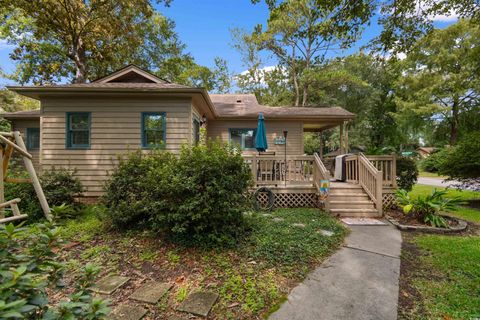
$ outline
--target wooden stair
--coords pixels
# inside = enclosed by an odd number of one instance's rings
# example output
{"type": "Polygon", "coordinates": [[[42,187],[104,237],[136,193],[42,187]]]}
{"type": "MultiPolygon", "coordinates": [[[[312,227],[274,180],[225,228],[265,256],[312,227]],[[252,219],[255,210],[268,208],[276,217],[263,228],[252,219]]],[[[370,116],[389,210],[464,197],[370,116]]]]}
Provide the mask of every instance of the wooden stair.
{"type": "Polygon", "coordinates": [[[327,211],[336,216],[341,217],[380,217],[381,215],[375,207],[375,203],[370,198],[360,185],[346,182],[330,182],[330,190],[327,202],[327,211]]]}

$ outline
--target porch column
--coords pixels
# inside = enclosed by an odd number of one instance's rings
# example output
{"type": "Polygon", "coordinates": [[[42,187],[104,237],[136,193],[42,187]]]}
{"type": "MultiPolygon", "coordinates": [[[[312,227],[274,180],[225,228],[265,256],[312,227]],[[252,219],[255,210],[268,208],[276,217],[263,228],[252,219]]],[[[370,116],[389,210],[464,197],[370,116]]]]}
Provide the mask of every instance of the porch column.
{"type": "Polygon", "coordinates": [[[346,122],[344,123],[345,127],[345,152],[347,153],[349,152],[349,148],[348,133],[348,123],[346,122]]]}
{"type": "Polygon", "coordinates": [[[343,154],[345,153],[344,144],[344,127],[343,129],[344,124],[342,123],[340,126],[340,153],[343,154]]]}
{"type": "Polygon", "coordinates": [[[320,159],[323,159],[323,131],[321,131],[318,133],[319,139],[319,153],[320,159]]]}

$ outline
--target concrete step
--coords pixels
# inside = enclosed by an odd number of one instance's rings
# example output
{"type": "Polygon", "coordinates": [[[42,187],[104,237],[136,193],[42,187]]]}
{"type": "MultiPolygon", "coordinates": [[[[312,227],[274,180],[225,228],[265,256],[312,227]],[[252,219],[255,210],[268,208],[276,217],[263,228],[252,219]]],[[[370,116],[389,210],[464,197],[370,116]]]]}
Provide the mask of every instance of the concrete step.
{"type": "Polygon", "coordinates": [[[344,201],[330,200],[329,204],[331,209],[374,209],[375,207],[373,202],[368,200],[364,201],[354,201],[352,200],[348,201],[344,201]]]}
{"type": "Polygon", "coordinates": [[[381,216],[377,210],[375,209],[329,209],[330,213],[335,216],[342,217],[379,217],[381,216]]]}
{"type": "Polygon", "coordinates": [[[332,193],[334,194],[329,194],[329,200],[332,201],[370,201],[370,197],[365,193],[355,193],[351,194],[347,193],[332,193]]]}

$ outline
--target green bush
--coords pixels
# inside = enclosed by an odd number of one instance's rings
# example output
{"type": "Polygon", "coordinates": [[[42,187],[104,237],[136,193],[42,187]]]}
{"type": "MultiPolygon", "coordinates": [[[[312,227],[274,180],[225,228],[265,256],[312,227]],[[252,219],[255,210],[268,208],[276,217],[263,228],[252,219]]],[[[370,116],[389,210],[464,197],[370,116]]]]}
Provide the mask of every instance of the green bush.
{"type": "Polygon", "coordinates": [[[109,209],[107,215],[115,226],[121,228],[140,228],[146,226],[151,218],[153,195],[154,187],[158,184],[168,188],[170,182],[168,178],[174,175],[170,172],[176,165],[176,157],[170,153],[155,150],[148,154],[144,154],[139,150],[129,154],[124,158],[120,158],[119,164],[113,172],[104,187],[105,193],[102,200],[109,209]],[[165,169],[165,174],[161,174],[152,185],[146,180],[148,175],[153,171],[158,172],[165,169]]]}
{"type": "Polygon", "coordinates": [[[446,149],[441,149],[431,154],[420,162],[420,168],[426,172],[437,173],[439,172],[439,168],[444,158],[446,153],[446,149]]]}
{"type": "Polygon", "coordinates": [[[243,232],[244,224],[242,213],[248,200],[245,195],[251,181],[251,172],[238,151],[233,147],[217,142],[207,142],[209,144],[183,148],[178,158],[167,152],[158,151],[146,156],[137,151],[120,163],[105,186],[104,200],[109,210],[110,217],[114,225],[124,228],[144,226],[167,232],[175,239],[190,244],[233,244],[243,232]]]}
{"type": "Polygon", "coordinates": [[[396,166],[397,184],[399,188],[409,191],[411,191],[413,186],[417,181],[419,173],[415,162],[412,158],[402,157],[397,157],[396,162],[396,166]]]}
{"type": "MultiPolygon", "coordinates": [[[[39,178],[44,193],[50,207],[59,206],[63,204],[70,205],[77,209],[81,204],[74,199],[83,193],[83,187],[79,179],[74,176],[75,172],[69,171],[65,169],[60,169],[52,168],[51,170],[47,170],[42,173],[39,178]]],[[[43,212],[32,184],[30,183],[6,183],[5,188],[5,199],[10,200],[16,198],[20,198],[19,208],[23,214],[28,214],[29,221],[37,221],[44,217],[43,212]]]]}
{"type": "Polygon", "coordinates": [[[405,214],[411,214],[419,221],[435,227],[448,228],[448,223],[442,216],[438,215],[443,212],[453,211],[457,209],[458,205],[463,202],[458,198],[446,198],[447,190],[441,190],[433,189],[431,194],[412,198],[406,190],[399,189],[396,193],[397,203],[402,207],[405,214]]]}
{"type": "Polygon", "coordinates": [[[49,301],[49,294],[58,294],[62,287],[63,264],[57,261],[56,256],[52,249],[58,245],[59,229],[40,224],[34,224],[28,227],[16,227],[12,224],[0,226],[0,319],[7,319],[104,319],[108,313],[109,309],[106,301],[98,298],[93,298],[90,292],[95,276],[99,270],[91,265],[86,266],[83,274],[77,281],[73,291],[69,291],[68,297],[53,305],[49,301]]]}
{"type": "Polygon", "coordinates": [[[454,147],[448,148],[442,154],[442,160],[438,162],[438,169],[439,173],[453,179],[465,179],[480,178],[480,130],[469,134],[462,138],[454,147]]]}

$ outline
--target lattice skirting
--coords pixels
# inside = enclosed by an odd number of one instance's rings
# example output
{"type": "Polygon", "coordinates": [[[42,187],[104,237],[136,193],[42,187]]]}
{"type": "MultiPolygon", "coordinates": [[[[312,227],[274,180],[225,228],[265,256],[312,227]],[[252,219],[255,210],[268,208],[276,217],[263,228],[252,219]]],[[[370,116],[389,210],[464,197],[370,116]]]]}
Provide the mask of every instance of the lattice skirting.
{"type": "MultiPolygon", "coordinates": [[[[315,208],[319,206],[318,197],[315,193],[275,193],[275,198],[274,207],[279,208],[285,208],[306,207],[315,208]]],[[[257,201],[259,201],[261,207],[266,207],[268,203],[268,195],[265,193],[259,193],[257,196],[257,201]]]]}
{"type": "Polygon", "coordinates": [[[383,196],[383,209],[385,210],[389,209],[394,206],[396,201],[395,194],[393,193],[384,193],[383,196]]]}

